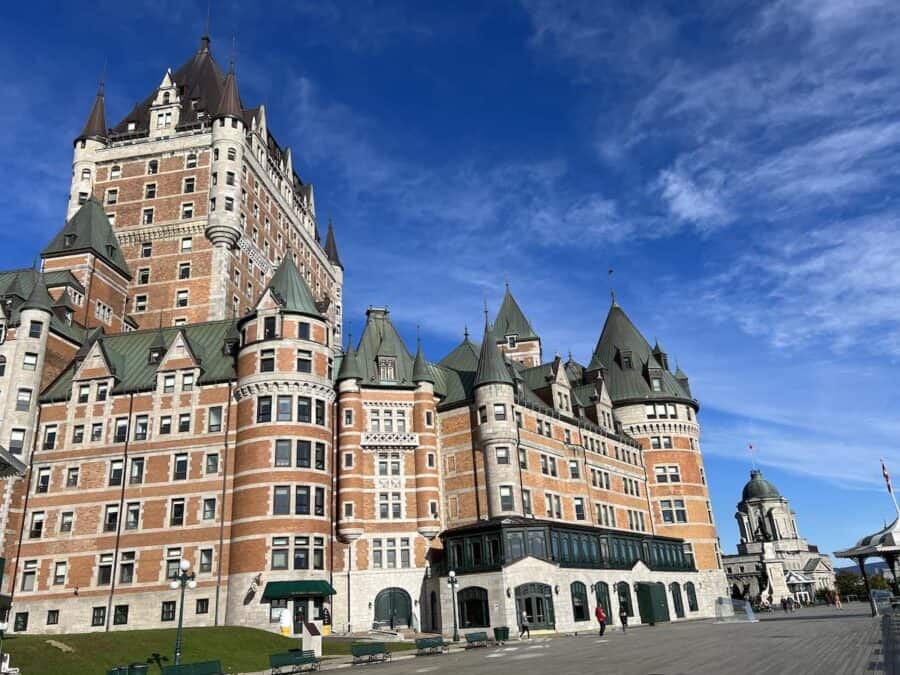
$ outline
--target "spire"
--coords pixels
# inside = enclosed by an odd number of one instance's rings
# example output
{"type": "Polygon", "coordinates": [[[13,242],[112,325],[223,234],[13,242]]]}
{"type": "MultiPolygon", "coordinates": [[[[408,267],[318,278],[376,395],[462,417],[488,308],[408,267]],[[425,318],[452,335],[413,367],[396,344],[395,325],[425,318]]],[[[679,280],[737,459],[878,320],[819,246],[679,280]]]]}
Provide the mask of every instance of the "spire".
{"type": "Polygon", "coordinates": [[[52,307],[54,302],[48,291],[42,274],[34,269],[32,273],[34,278],[33,286],[31,292],[25,302],[20,309],[20,311],[31,309],[37,309],[52,313],[52,307]]]}
{"type": "Polygon", "coordinates": [[[688,396],[691,396],[691,393],[688,376],[682,370],[676,360],[676,370],[674,376],[676,380],[681,387],[688,396]]]}
{"type": "Polygon", "coordinates": [[[104,82],[101,80],[97,94],[90,112],[85,124],[81,132],[75,141],[82,141],[87,139],[100,141],[105,143],[107,139],[107,127],[105,113],[104,82]]]}
{"type": "Polygon", "coordinates": [[[361,380],[362,376],[355,350],[353,346],[352,337],[350,337],[347,349],[343,356],[338,373],[336,382],[353,379],[361,380]]]}
{"type": "Polygon", "coordinates": [[[504,359],[496,343],[491,335],[491,329],[486,319],[484,331],[484,336],[479,356],[474,384],[476,388],[482,385],[494,383],[513,385],[513,383],[504,359]]]}
{"type": "Polygon", "coordinates": [[[329,218],[326,240],[324,250],[329,261],[334,265],[341,268],[343,271],[343,266],[339,256],[334,234],[332,220],[329,218]]]}
{"type": "Polygon", "coordinates": [[[414,383],[427,382],[434,384],[435,381],[430,368],[423,354],[421,346],[421,339],[417,337],[417,351],[415,357],[412,374],[412,380],[414,383]]]}
{"type": "Polygon", "coordinates": [[[502,339],[507,335],[516,335],[519,341],[538,338],[523,312],[513,296],[507,282],[503,300],[494,323],[494,334],[497,339],[502,339]]]}
{"type": "Polygon", "coordinates": [[[242,119],[242,107],[238,90],[234,69],[234,63],[232,59],[230,68],[225,80],[221,97],[218,104],[214,118],[230,117],[236,119],[242,119]]]}
{"type": "Polygon", "coordinates": [[[315,302],[307,284],[303,279],[295,264],[291,255],[286,255],[272,277],[268,287],[284,310],[308,315],[317,318],[321,318],[321,314],[316,306],[315,302]]]}

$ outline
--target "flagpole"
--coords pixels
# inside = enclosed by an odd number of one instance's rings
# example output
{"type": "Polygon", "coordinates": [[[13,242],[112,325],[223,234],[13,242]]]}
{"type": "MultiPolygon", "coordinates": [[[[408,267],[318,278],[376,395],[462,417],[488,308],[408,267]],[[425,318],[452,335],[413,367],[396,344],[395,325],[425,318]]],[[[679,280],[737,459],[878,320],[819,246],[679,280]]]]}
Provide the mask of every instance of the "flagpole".
{"type": "Polygon", "coordinates": [[[881,459],[882,468],[884,477],[896,511],[899,519],[900,519],[900,505],[898,505],[897,499],[893,489],[892,484],[883,459],[881,459]]]}

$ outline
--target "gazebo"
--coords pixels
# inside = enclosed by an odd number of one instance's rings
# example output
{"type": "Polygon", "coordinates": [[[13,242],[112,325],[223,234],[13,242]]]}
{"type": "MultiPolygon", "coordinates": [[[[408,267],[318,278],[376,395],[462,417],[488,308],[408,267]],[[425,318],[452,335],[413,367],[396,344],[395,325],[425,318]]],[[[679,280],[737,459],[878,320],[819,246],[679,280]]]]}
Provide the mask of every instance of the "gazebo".
{"type": "Polygon", "coordinates": [[[893,581],[891,585],[895,594],[900,595],[896,573],[896,563],[900,554],[900,515],[893,522],[874,534],[864,537],[858,541],[856,545],[848,549],[834,552],[836,557],[852,559],[857,562],[864,581],[873,616],[877,613],[871,594],[865,568],[865,560],[872,557],[882,558],[889,567],[893,581]]]}

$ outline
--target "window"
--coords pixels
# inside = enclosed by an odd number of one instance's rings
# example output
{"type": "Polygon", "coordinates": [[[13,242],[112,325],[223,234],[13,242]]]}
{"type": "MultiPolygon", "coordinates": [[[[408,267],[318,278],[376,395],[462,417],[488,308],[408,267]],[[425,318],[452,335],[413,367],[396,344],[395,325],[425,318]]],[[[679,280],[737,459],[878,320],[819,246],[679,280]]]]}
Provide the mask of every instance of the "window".
{"type": "Polygon", "coordinates": [[[523,510],[525,515],[533,515],[531,493],[531,491],[527,489],[522,490],[523,510]]]}
{"type": "Polygon", "coordinates": [[[80,404],[86,403],[89,401],[90,389],[90,385],[80,385],[78,391],[78,395],[77,402],[80,404]]]}
{"type": "Polygon", "coordinates": [[[287,395],[280,395],[277,397],[276,420],[280,422],[288,422],[292,421],[293,396],[287,395]]]}
{"type": "Polygon", "coordinates": [[[59,527],[60,533],[70,533],[72,529],[74,517],[74,512],[67,511],[61,513],[60,518],[60,523],[59,527]]]}
{"type": "Polygon", "coordinates": [[[429,410],[425,412],[425,423],[426,427],[432,427],[433,425],[433,412],[429,410]]]}
{"type": "MultiPolygon", "coordinates": [[[[141,250],[140,257],[144,258],[148,258],[152,256],[152,242],[143,242],[141,245],[141,250]]],[[[147,270],[148,276],[148,282],[149,280],[149,270],[147,270]]]]}
{"type": "Polygon", "coordinates": [[[227,159],[233,162],[236,158],[236,152],[235,148],[231,147],[229,147],[227,151],[227,159]]]}
{"type": "Polygon", "coordinates": [[[119,582],[123,584],[128,584],[133,582],[134,578],[134,574],[136,555],[134,551],[121,552],[119,578],[119,582]]]}
{"type": "Polygon", "coordinates": [[[186,480],[188,473],[188,454],[184,453],[175,454],[173,469],[173,480],[186,480]]]}
{"type": "Polygon", "coordinates": [[[183,262],[179,264],[178,280],[183,280],[191,278],[191,264],[188,262],[183,262]]]}
{"type": "Polygon", "coordinates": [[[257,423],[270,422],[272,414],[272,400],[271,396],[259,396],[257,399],[257,415],[256,419],[257,423]]]}
{"type": "Polygon", "coordinates": [[[310,324],[307,322],[300,322],[298,325],[298,339],[309,340],[310,338],[310,324]]]}
{"type": "Polygon", "coordinates": [[[143,208],[142,211],[141,223],[145,225],[152,224],[154,221],[154,208],[143,208]]]}
{"type": "Polygon", "coordinates": [[[184,526],[185,500],[182,498],[170,500],[170,526],[184,526]]]}
{"type": "Polygon", "coordinates": [[[200,549],[198,569],[198,573],[209,573],[212,571],[213,561],[213,549],[210,548],[200,549]]]}
{"type": "Polygon", "coordinates": [[[32,393],[32,389],[20,388],[17,393],[16,406],[16,411],[28,411],[31,405],[32,393]]]}
{"type": "MultiPolygon", "coordinates": [[[[315,423],[320,426],[325,426],[326,422],[325,401],[316,398],[315,403],[315,423]]],[[[398,432],[403,433],[405,432],[405,420],[402,416],[402,411],[398,411],[398,432]]]]}
{"type": "Polygon", "coordinates": [[[118,165],[114,165],[110,168],[109,179],[116,179],[121,177],[121,167],[118,165]]]}
{"type": "Polygon", "coordinates": [[[573,501],[574,501],[574,507],[576,520],[585,520],[585,514],[584,499],[580,497],[576,497],[573,501]]]}
{"type": "Polygon", "coordinates": [[[208,432],[220,432],[222,423],[222,406],[214,406],[209,408],[208,417],[208,424],[207,426],[208,432]]]}
{"type": "Polygon", "coordinates": [[[180,252],[185,253],[191,252],[193,248],[192,241],[192,237],[185,237],[181,239],[180,246],[180,252]]]}
{"type": "Polygon", "coordinates": [[[114,625],[126,625],[128,622],[129,605],[116,605],[114,608],[114,612],[113,621],[114,625]]]}
{"type": "Polygon", "coordinates": [[[273,515],[290,515],[290,489],[286,486],[275,486],[273,489],[273,515]]]}
{"type": "Polygon", "coordinates": [[[288,569],[289,541],[288,537],[276,537],[272,539],[271,560],[271,570],[283,570],[288,569]]]}
{"type": "Polygon", "coordinates": [[[103,532],[116,532],[118,525],[119,508],[117,504],[105,506],[103,526],[103,532]]]}
{"type": "Polygon", "coordinates": [[[36,370],[38,355],[35,353],[31,353],[29,352],[24,355],[23,362],[23,369],[27,371],[32,371],[36,370]]]}
{"type": "Polygon", "coordinates": [[[505,404],[499,403],[495,403],[493,406],[494,412],[494,416],[495,420],[501,421],[507,419],[507,415],[506,408],[505,404]]]}
{"type": "Polygon", "coordinates": [[[44,433],[43,448],[46,450],[50,450],[54,449],[57,435],[57,426],[54,424],[45,426],[44,433]]]}
{"type": "MultiPolygon", "coordinates": [[[[6,356],[0,356],[0,377],[5,376],[6,362],[6,356]]],[[[0,333],[0,342],[2,342],[2,333],[0,333]]]]}
{"type": "Polygon", "coordinates": [[[66,478],[66,487],[77,487],[79,478],[79,467],[71,467],[67,469],[66,478]]]}
{"type": "Polygon", "coordinates": [[[122,459],[118,459],[110,461],[109,474],[109,486],[119,486],[122,484],[124,464],[122,459]]]}
{"type": "Polygon", "coordinates": [[[163,378],[163,393],[169,394],[174,392],[175,386],[175,379],[176,379],[174,374],[166,374],[163,378]]]}
{"type": "Polygon", "coordinates": [[[308,350],[297,350],[297,359],[296,364],[297,372],[304,373],[312,373],[312,352],[308,350]]]}
{"type": "Polygon", "coordinates": [[[194,387],[194,373],[184,373],[182,377],[182,391],[185,392],[192,391],[194,387]]]}
{"type": "Polygon", "coordinates": [[[487,410],[486,406],[480,406],[478,410],[478,414],[479,424],[483,424],[487,422],[487,410]]]}
{"type": "Polygon", "coordinates": [[[21,454],[23,450],[25,439],[25,429],[12,429],[10,433],[9,450],[14,454],[21,454]]]}
{"type": "Polygon", "coordinates": [[[509,448],[504,446],[500,446],[496,448],[496,458],[498,464],[510,464],[509,448]]]}
{"type": "Polygon", "coordinates": [[[180,571],[180,566],[182,551],[180,547],[167,548],[166,555],[166,568],[165,579],[173,579],[180,571]]]}
{"type": "Polygon", "coordinates": [[[273,372],[275,364],[275,349],[263,349],[260,353],[260,372],[273,372]]]}
{"type": "Polygon", "coordinates": [[[512,511],[514,508],[514,502],[512,488],[509,486],[502,486],[499,488],[500,498],[500,506],[502,511],[512,511]]]}
{"type": "Polygon", "coordinates": [[[379,493],[378,498],[379,502],[378,507],[379,519],[400,519],[402,515],[401,493],[393,492],[395,493],[379,493]]]}
{"type": "Polygon", "coordinates": [[[208,614],[209,610],[209,598],[200,598],[196,600],[195,613],[199,615],[204,614],[208,614]]]}
{"type": "Polygon", "coordinates": [[[178,290],[176,293],[176,307],[182,308],[183,307],[187,307],[189,302],[189,290],[178,290]]]}
{"type": "Polygon", "coordinates": [[[47,625],[57,625],[59,621],[59,610],[48,610],[47,617],[47,625]]]}
{"type": "Polygon", "coordinates": [[[196,153],[189,153],[186,157],[185,164],[185,168],[188,169],[192,168],[196,168],[198,159],[196,153]]]}
{"type": "Polygon", "coordinates": [[[205,475],[216,475],[219,471],[219,453],[208,453],[205,458],[205,475]]]}
{"type": "Polygon", "coordinates": [[[183,193],[191,193],[195,192],[196,184],[196,179],[193,177],[189,177],[184,179],[183,188],[183,193]]]}
{"type": "Polygon", "coordinates": [[[40,338],[42,333],[43,327],[43,322],[37,321],[30,321],[29,328],[29,338],[40,338]]]}
{"type": "Polygon", "coordinates": [[[517,335],[508,335],[506,337],[507,347],[514,350],[517,346],[517,335]]]}
{"type": "Polygon", "coordinates": [[[193,218],[194,214],[194,206],[193,202],[189,202],[181,204],[181,219],[188,219],[193,218]]]}
{"type": "Polygon", "coordinates": [[[576,622],[582,622],[590,620],[588,608],[588,603],[587,592],[584,582],[576,581],[571,584],[570,588],[573,610],[573,617],[576,622]]]}
{"type": "Polygon", "coordinates": [[[163,601],[162,604],[161,617],[161,621],[167,622],[168,621],[174,621],[176,612],[176,601],[163,601]]]}
{"type": "Polygon", "coordinates": [[[147,175],[154,175],[158,173],[158,160],[150,160],[147,165],[147,175]]]}
{"type": "Polygon", "coordinates": [[[152,199],[156,197],[157,188],[156,183],[150,183],[145,185],[145,199],[152,199]]]}
{"type": "Polygon", "coordinates": [[[655,467],[655,477],[657,483],[676,483],[681,481],[680,473],[680,469],[678,465],[659,465],[655,467]]]}
{"type": "Polygon", "coordinates": [[[189,432],[191,423],[191,417],[190,413],[182,413],[179,415],[178,426],[178,431],[181,433],[189,432]]]}
{"type": "Polygon", "coordinates": [[[100,402],[107,400],[108,390],[108,384],[103,382],[97,384],[96,394],[95,401],[100,402]]]}
{"type": "Polygon", "coordinates": [[[692,581],[685,584],[685,592],[687,596],[688,602],[688,607],[689,611],[698,611],[699,607],[698,605],[695,587],[692,581]]]}
{"type": "Polygon", "coordinates": [[[596,506],[598,524],[605,526],[614,527],[616,526],[614,507],[610,505],[597,503],[596,506]]]}
{"type": "Polygon", "coordinates": [[[90,440],[93,442],[98,442],[102,440],[103,424],[101,423],[93,423],[91,426],[91,436],[90,440]]]}
{"type": "Polygon", "coordinates": [[[92,616],[91,625],[94,627],[101,626],[105,625],[106,613],[106,606],[97,606],[92,608],[92,616]]]}
{"type": "Polygon", "coordinates": [[[315,470],[325,470],[325,444],[321,442],[317,442],[315,446],[315,470]]]}
{"type": "Polygon", "coordinates": [[[140,518],[140,503],[136,502],[131,502],[126,505],[126,509],[125,530],[133,530],[138,529],[140,518]]]}
{"type": "Polygon", "coordinates": [[[573,459],[569,461],[569,465],[570,475],[571,479],[580,479],[580,470],[579,465],[577,460],[573,459]]]}
{"type": "Polygon", "coordinates": [[[112,574],[112,570],[113,554],[102,554],[99,556],[98,573],[98,585],[104,586],[111,584],[112,574]]]}
{"type": "Polygon", "coordinates": [[[379,379],[382,381],[396,381],[396,359],[393,357],[389,357],[379,356],[377,360],[379,379]]]}
{"type": "Polygon", "coordinates": [[[149,415],[139,415],[135,417],[134,440],[139,441],[146,440],[148,436],[149,420],[149,415]]]}
{"type": "Polygon", "coordinates": [[[297,422],[302,423],[311,423],[311,401],[310,397],[300,396],[297,400],[297,422]]]}

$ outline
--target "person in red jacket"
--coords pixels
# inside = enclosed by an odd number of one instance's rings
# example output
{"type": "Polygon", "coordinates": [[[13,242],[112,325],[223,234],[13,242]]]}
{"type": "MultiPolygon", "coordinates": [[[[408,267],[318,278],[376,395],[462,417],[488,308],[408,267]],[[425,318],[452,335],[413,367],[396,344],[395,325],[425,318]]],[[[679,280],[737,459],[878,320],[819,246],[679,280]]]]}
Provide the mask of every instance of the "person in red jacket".
{"type": "Polygon", "coordinates": [[[601,637],[604,635],[606,626],[606,615],[604,609],[602,605],[598,604],[596,610],[595,615],[599,624],[599,634],[601,637]]]}

